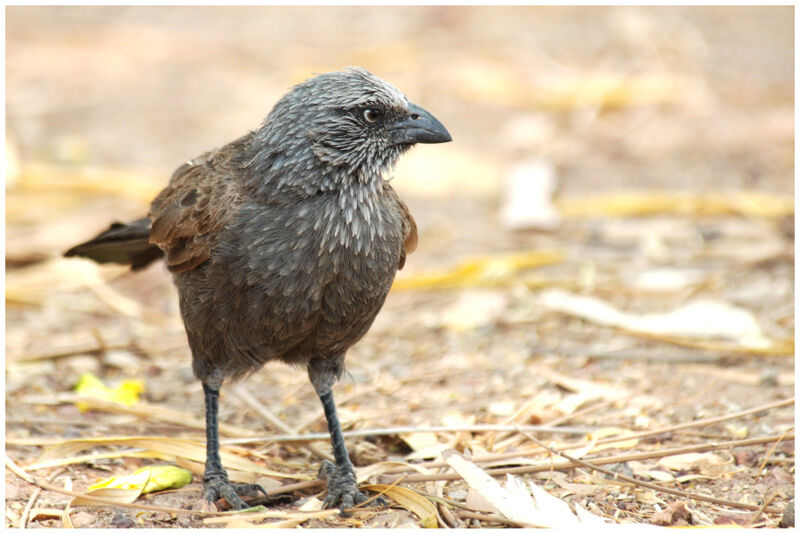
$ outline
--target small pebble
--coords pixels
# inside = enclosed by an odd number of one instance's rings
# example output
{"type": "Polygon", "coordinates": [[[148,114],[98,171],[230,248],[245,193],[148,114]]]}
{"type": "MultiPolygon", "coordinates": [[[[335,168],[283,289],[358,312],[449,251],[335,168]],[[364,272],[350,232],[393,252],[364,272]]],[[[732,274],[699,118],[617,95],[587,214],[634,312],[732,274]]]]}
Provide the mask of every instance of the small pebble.
{"type": "Polygon", "coordinates": [[[96,519],[95,515],[84,511],[83,511],[70,515],[70,520],[75,528],[82,528],[87,527],[95,523],[96,519]]]}
{"type": "Polygon", "coordinates": [[[111,521],[111,526],[118,528],[130,528],[134,527],[134,522],[130,515],[124,512],[117,512],[113,517],[111,521]]]}

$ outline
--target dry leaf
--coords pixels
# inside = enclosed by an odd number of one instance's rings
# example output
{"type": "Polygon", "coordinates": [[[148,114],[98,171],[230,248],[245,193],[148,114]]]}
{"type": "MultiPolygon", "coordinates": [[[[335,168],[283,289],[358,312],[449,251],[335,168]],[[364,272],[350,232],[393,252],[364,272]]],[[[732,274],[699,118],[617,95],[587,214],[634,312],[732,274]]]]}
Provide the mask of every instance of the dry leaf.
{"type": "Polygon", "coordinates": [[[705,339],[722,339],[734,341],[747,348],[754,349],[768,349],[776,343],[766,337],[752,314],[748,310],[725,303],[707,300],[696,300],[670,312],[638,315],[620,310],[606,302],[594,297],[574,295],[557,289],[543,291],[540,297],[541,304],[548,309],[571,315],[603,325],[616,327],[639,333],[688,338],[705,339]]]}
{"type": "Polygon", "coordinates": [[[675,479],[671,474],[664,471],[656,470],[647,470],[642,473],[657,481],[664,482],[669,482],[675,479]]]}
{"type": "Polygon", "coordinates": [[[489,501],[473,488],[469,488],[465,502],[466,506],[475,511],[489,513],[497,513],[498,511],[489,501]]]}
{"type": "Polygon", "coordinates": [[[732,463],[711,452],[705,453],[690,453],[666,457],[659,460],[659,465],[674,471],[695,471],[705,475],[716,475],[736,470],[732,463]]]}
{"type": "Polygon", "coordinates": [[[438,523],[436,507],[428,500],[409,488],[380,484],[364,485],[364,489],[384,494],[420,518],[420,524],[425,528],[438,528],[438,523]]]}
{"type": "Polygon", "coordinates": [[[400,434],[400,438],[414,451],[418,451],[433,447],[439,444],[438,438],[436,434],[432,432],[414,432],[412,433],[400,434]]]}
{"type": "Polygon", "coordinates": [[[192,482],[192,474],[188,470],[172,465],[145,466],[130,474],[112,477],[91,485],[87,488],[91,491],[102,488],[139,489],[144,494],[171,489],[177,489],[192,482]]]}
{"type": "Polygon", "coordinates": [[[318,511],[322,510],[323,503],[324,502],[315,497],[311,497],[302,505],[298,509],[298,511],[304,511],[302,512],[311,511],[318,511]]]}
{"type": "Polygon", "coordinates": [[[652,520],[653,524],[666,526],[687,525],[691,517],[690,513],[682,501],[674,501],[663,510],[653,515],[652,520]]]}
{"type": "MultiPolygon", "coordinates": [[[[134,502],[143,493],[141,488],[128,489],[114,488],[102,488],[95,490],[86,492],[84,496],[96,497],[111,500],[123,504],[129,504],[134,502]]],[[[70,502],[69,507],[81,505],[90,506],[109,506],[105,504],[99,504],[91,500],[80,497],[74,497],[70,502]]]]}
{"type": "Polygon", "coordinates": [[[454,451],[447,451],[444,455],[445,460],[467,483],[471,487],[506,518],[533,526],[552,528],[578,527],[582,525],[581,520],[571,512],[568,505],[532,483],[531,487],[535,500],[530,495],[524,485],[511,475],[507,475],[505,488],[483,470],[454,451]]]}

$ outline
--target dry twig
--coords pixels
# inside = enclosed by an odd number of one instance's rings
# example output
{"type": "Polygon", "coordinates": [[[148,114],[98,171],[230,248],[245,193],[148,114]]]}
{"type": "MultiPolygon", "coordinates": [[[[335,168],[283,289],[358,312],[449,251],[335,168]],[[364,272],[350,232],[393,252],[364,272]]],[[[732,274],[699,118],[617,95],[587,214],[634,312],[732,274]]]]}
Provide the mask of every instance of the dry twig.
{"type": "MultiPolygon", "coordinates": [[[[644,460],[694,452],[706,452],[744,446],[755,445],[773,442],[783,437],[794,440],[794,434],[784,436],[771,436],[704,444],[632,454],[626,454],[593,459],[593,465],[601,465],[619,463],[634,460],[644,460]]],[[[561,470],[570,469],[582,464],[566,460],[562,462],[548,462],[542,465],[532,465],[508,468],[490,469],[485,471],[492,476],[500,476],[508,474],[520,474],[540,472],[550,470],[561,470]]],[[[437,474],[418,474],[406,476],[406,481],[411,482],[438,480],[456,480],[462,478],[456,473],[439,473],[437,474]]],[[[396,477],[383,478],[383,483],[391,483],[396,477]]]]}
{"type": "MultiPolygon", "coordinates": [[[[703,501],[733,507],[754,510],[762,509],[760,507],[746,503],[737,502],[694,493],[687,492],[654,484],[631,477],[602,468],[593,463],[578,459],[567,454],[552,448],[529,434],[528,432],[520,431],[525,437],[544,448],[553,454],[561,456],[577,465],[582,466],[607,475],[613,478],[634,484],[634,485],[699,501],[703,501]]],[[[770,513],[780,513],[780,510],[769,509],[770,513]]]]}

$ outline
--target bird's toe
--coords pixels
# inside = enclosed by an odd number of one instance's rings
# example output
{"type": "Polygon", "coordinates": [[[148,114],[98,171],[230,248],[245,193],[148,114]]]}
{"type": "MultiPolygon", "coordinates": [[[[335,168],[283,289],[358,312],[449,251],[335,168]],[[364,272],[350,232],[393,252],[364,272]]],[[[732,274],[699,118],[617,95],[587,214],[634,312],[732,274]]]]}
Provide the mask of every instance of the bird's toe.
{"type": "Polygon", "coordinates": [[[269,496],[265,489],[259,484],[246,484],[230,483],[229,481],[221,479],[212,479],[205,482],[205,499],[210,502],[214,502],[223,497],[231,509],[242,510],[252,506],[241,498],[258,499],[263,494],[267,499],[269,496]]]}

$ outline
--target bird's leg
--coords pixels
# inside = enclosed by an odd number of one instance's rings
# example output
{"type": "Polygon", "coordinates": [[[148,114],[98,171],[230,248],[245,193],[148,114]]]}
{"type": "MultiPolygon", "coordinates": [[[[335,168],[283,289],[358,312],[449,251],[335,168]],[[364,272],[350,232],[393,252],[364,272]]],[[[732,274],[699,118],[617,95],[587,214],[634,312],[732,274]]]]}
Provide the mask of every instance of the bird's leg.
{"type": "Polygon", "coordinates": [[[328,426],[335,461],[335,465],[328,460],[324,460],[319,471],[319,476],[327,481],[327,495],[323,504],[323,508],[331,508],[339,504],[342,510],[350,508],[367,500],[366,496],[358,490],[354,469],[347,450],[335,406],[332,389],[332,385],[341,376],[343,368],[343,358],[320,358],[311,360],[308,369],[310,379],[322,403],[328,426]]]}
{"type": "Polygon", "coordinates": [[[203,478],[204,486],[204,496],[207,501],[214,502],[221,498],[225,499],[233,509],[245,509],[249,507],[240,497],[259,497],[261,493],[268,498],[266,490],[260,484],[246,484],[230,483],[226,472],[222,465],[219,450],[218,425],[218,410],[219,390],[203,383],[205,402],[207,449],[206,465],[203,478]]]}

